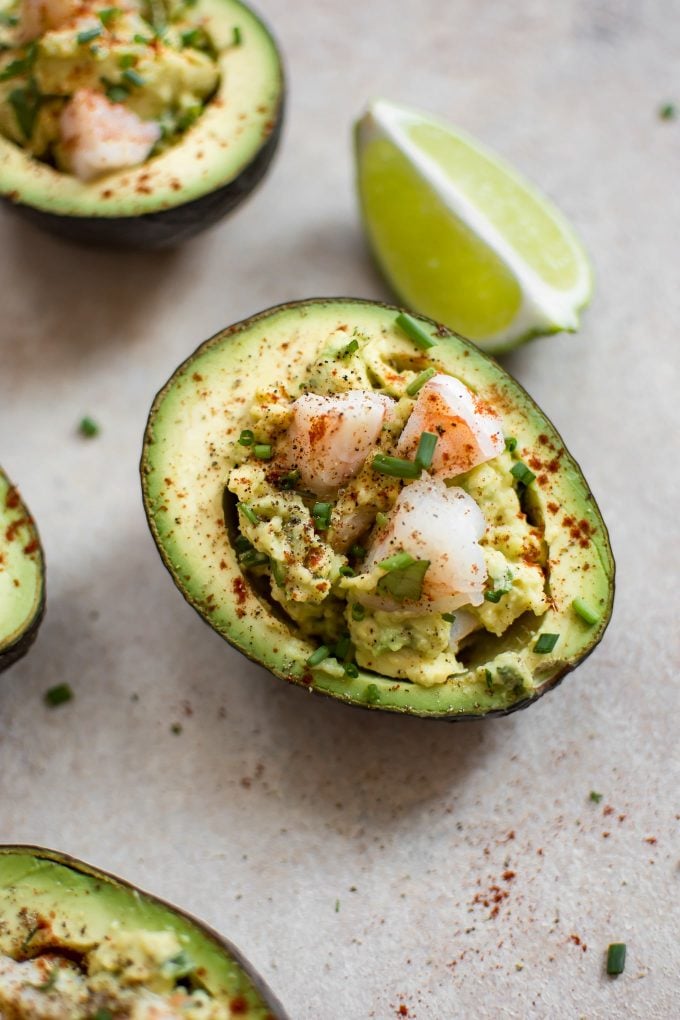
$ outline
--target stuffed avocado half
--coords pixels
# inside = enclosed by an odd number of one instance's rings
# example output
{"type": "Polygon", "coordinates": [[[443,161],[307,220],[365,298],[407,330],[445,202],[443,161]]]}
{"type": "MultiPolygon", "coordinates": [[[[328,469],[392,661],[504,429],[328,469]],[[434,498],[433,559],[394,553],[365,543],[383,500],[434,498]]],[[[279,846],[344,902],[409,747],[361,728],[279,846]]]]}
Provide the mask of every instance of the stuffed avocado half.
{"type": "Polygon", "coordinates": [[[0,192],[21,211],[52,231],[74,239],[137,247],[157,247],[182,241],[220,218],[250,192],[265,172],[276,147],[281,126],[284,86],[280,56],[269,31],[248,7],[237,0],[123,0],[115,5],[102,0],[0,0],[0,192]]]}
{"type": "Polygon", "coordinates": [[[602,637],[612,610],[614,567],[606,530],[584,478],[552,425],[520,386],[499,365],[462,338],[424,318],[407,316],[396,308],[360,300],[323,299],[280,306],[229,328],[198,348],[158,394],[149,417],[141,466],[146,515],[164,561],[185,598],[233,645],[282,678],[352,704],[424,716],[456,718],[507,712],[533,702],[585,657],[602,637]]]}
{"type": "Polygon", "coordinates": [[[228,1020],[236,1016],[253,1020],[287,1020],[279,1002],[232,944],[198,920],[110,875],[55,851],[29,846],[0,846],[0,1015],[27,1020],[118,1020],[128,1016],[141,1020],[228,1020]]]}
{"type": "Polygon", "coordinates": [[[45,590],[45,572],[43,555],[39,537],[34,522],[17,489],[0,468],[0,673],[24,655],[35,639],[44,612],[45,590]]]}

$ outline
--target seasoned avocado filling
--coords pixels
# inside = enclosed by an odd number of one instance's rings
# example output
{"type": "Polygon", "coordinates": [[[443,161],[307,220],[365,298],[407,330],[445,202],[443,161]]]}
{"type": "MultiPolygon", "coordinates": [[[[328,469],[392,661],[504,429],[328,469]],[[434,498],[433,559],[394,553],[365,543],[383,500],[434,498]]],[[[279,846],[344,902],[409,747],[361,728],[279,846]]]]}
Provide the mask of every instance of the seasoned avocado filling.
{"type": "MultiPolygon", "coordinates": [[[[466,672],[475,645],[505,634],[527,613],[535,620],[548,610],[547,545],[538,514],[534,523],[529,507],[532,474],[504,439],[500,415],[458,379],[422,364],[396,364],[384,339],[340,330],[332,333],[316,361],[308,365],[296,394],[281,389],[258,392],[251,407],[249,425],[240,433],[226,486],[236,501],[238,532],[234,543],[240,565],[306,637],[319,642],[307,665],[339,678],[356,676],[357,667],[429,687],[466,672]]],[[[519,690],[535,686],[530,670],[515,651],[499,653],[484,678],[487,685],[519,690]]]]}
{"type": "MultiPolygon", "coordinates": [[[[121,0],[115,4],[100,0],[0,0],[0,133],[27,150],[33,156],[85,181],[139,164],[175,143],[201,114],[219,84],[218,51],[205,21],[196,11],[196,0],[121,0]]],[[[230,45],[239,45],[237,34],[230,45]]]]}
{"type": "MultiPolygon", "coordinates": [[[[22,1020],[144,1020],[228,1020],[232,1014],[227,1002],[216,999],[202,986],[195,972],[195,966],[175,933],[168,931],[122,931],[114,924],[104,939],[75,959],[50,949],[33,958],[16,960],[11,956],[0,954],[0,1015],[22,1020]]],[[[30,957],[32,939],[30,930],[22,949],[30,957]]]]}

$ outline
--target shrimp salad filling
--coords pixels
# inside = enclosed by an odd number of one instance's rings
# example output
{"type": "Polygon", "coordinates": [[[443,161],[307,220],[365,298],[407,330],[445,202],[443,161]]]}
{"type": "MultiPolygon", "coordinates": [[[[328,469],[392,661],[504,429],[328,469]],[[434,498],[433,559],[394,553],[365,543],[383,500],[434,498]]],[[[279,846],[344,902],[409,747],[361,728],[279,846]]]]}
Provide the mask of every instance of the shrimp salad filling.
{"type": "Polygon", "coordinates": [[[229,1020],[232,1014],[227,1003],[216,999],[201,987],[191,960],[174,933],[167,931],[123,931],[113,925],[102,941],[77,959],[49,950],[34,958],[19,961],[0,953],[0,1020],[181,1020],[229,1020]]]}
{"type": "Polygon", "coordinates": [[[13,0],[0,0],[0,133],[27,150],[33,156],[85,182],[138,165],[174,144],[199,117],[219,84],[217,49],[195,0],[13,0]]]}
{"type": "MultiPolygon", "coordinates": [[[[539,617],[547,611],[547,548],[541,526],[528,515],[521,469],[498,413],[459,379],[430,367],[391,369],[383,340],[340,330],[331,335],[294,395],[283,388],[258,392],[249,412],[249,425],[240,432],[226,485],[236,502],[238,530],[233,540],[240,566],[304,637],[317,644],[307,664],[339,678],[357,676],[357,667],[424,686],[439,685],[466,671],[466,650],[480,640],[503,635],[526,613],[539,617]]],[[[487,682],[531,689],[535,684],[520,655],[509,649],[495,657],[487,682]]]]}

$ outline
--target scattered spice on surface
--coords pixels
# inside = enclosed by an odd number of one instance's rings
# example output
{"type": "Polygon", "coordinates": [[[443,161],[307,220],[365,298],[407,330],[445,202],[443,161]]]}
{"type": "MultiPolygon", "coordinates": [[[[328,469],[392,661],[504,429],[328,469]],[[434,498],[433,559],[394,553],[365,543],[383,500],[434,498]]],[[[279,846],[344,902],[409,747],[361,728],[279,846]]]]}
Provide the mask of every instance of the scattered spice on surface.
{"type": "Polygon", "coordinates": [[[44,695],[44,701],[50,707],[56,707],[66,703],[72,700],[74,696],[72,689],[68,683],[62,683],[49,688],[44,695]]]}
{"type": "Polygon", "coordinates": [[[84,416],[80,421],[78,426],[78,430],[81,435],[86,438],[93,438],[100,434],[101,429],[98,423],[88,416],[84,416]]]}

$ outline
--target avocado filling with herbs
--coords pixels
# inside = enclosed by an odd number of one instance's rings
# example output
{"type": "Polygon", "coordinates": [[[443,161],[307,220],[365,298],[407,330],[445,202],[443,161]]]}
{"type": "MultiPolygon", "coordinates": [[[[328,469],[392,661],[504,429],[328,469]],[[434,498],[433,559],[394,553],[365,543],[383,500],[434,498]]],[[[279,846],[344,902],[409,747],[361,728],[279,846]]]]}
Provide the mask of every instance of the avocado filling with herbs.
{"type": "MultiPolygon", "coordinates": [[[[258,392],[250,409],[249,425],[239,436],[226,486],[237,502],[238,528],[235,544],[242,570],[264,583],[267,592],[304,636],[319,643],[308,664],[338,677],[355,674],[358,666],[425,686],[441,684],[468,669],[459,656],[483,634],[501,636],[526,612],[539,619],[548,609],[547,550],[542,527],[528,518],[523,499],[531,473],[517,457],[496,411],[454,376],[430,369],[389,372],[385,340],[356,330],[333,332],[307,370],[296,397],[284,386],[258,392]]],[[[509,652],[496,661],[490,682],[511,676],[515,685],[532,686],[532,675],[518,655],[509,652]]]]}
{"type": "MultiPolygon", "coordinates": [[[[136,166],[177,142],[201,114],[220,83],[219,52],[196,0],[121,0],[115,3],[97,0],[0,0],[0,133],[34,157],[86,182],[111,172],[136,166]]],[[[238,46],[237,31],[229,45],[238,46]]]]}

